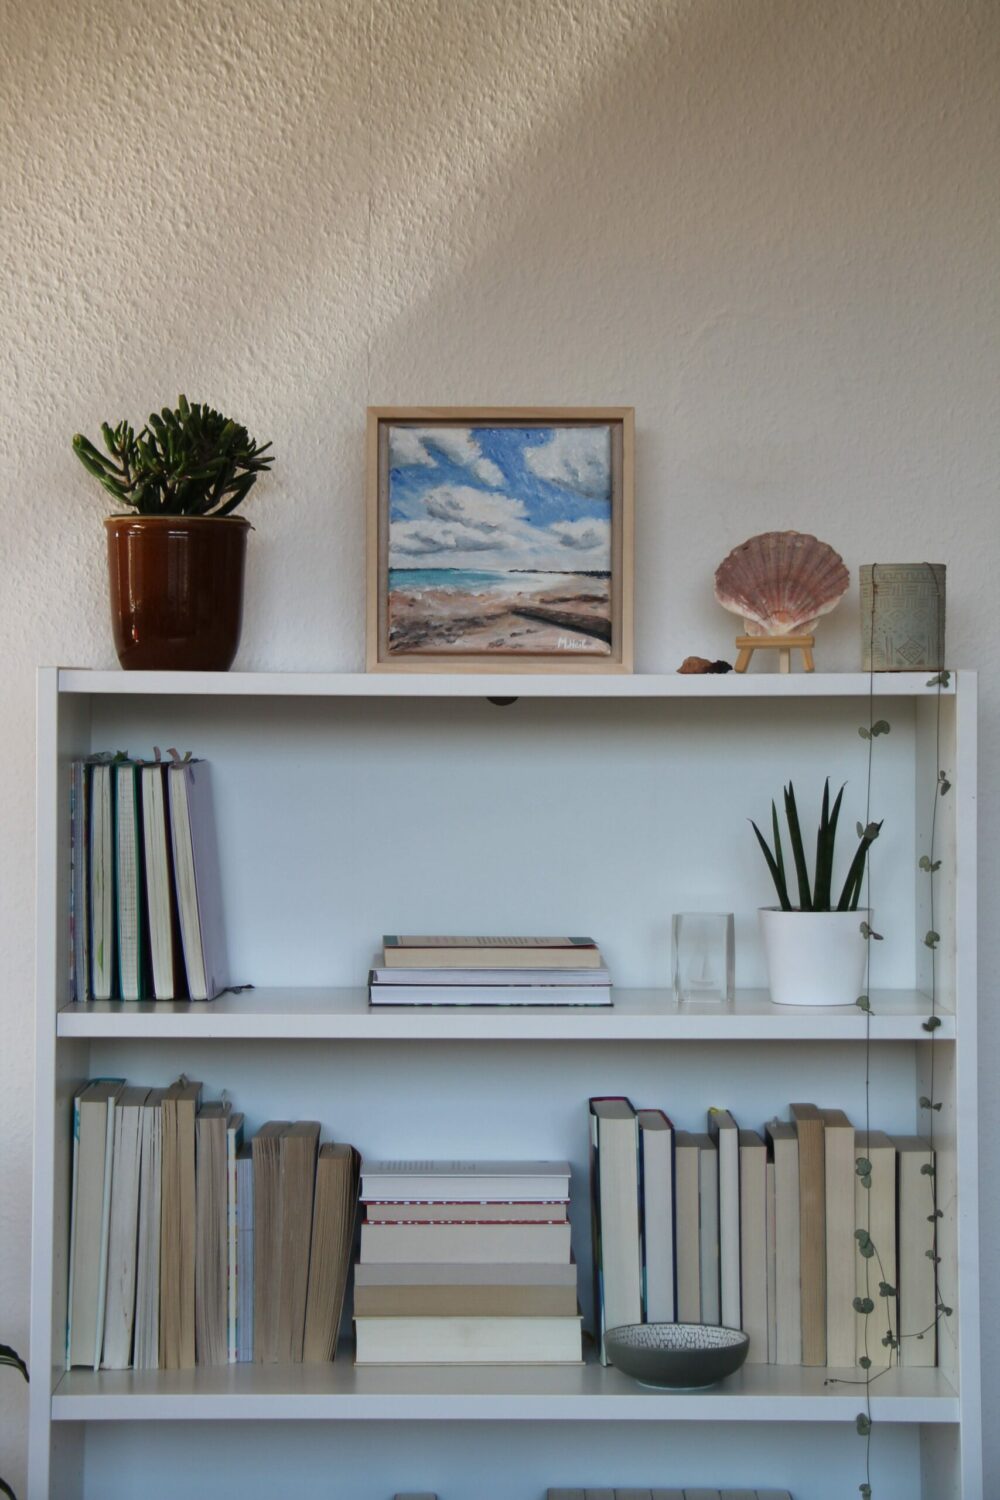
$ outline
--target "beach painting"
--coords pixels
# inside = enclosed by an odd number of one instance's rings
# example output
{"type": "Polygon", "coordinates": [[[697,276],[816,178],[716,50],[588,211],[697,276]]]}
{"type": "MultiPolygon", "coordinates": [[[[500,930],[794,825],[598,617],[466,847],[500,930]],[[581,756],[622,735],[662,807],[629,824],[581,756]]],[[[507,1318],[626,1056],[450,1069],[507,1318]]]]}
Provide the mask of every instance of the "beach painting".
{"type": "Polygon", "coordinates": [[[610,658],[615,646],[612,602],[613,540],[620,450],[611,421],[386,421],[381,446],[382,549],[385,648],[389,657],[560,657],[610,658]]]}

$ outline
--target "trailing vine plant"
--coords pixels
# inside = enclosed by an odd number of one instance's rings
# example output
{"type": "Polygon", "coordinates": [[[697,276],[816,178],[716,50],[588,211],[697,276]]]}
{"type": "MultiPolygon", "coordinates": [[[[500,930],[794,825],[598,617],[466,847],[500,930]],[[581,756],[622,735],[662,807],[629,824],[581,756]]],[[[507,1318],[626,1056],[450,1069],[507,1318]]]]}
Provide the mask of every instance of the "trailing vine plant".
{"type": "MultiPolygon", "coordinates": [[[[927,1114],[928,1157],[920,1172],[931,1179],[930,1243],[924,1255],[933,1262],[935,1318],[926,1327],[903,1333],[897,1316],[894,1332],[892,1312],[898,1289],[887,1277],[878,1246],[871,1237],[870,1193],[873,1170],[870,1152],[871,1027],[871,973],[872,943],[884,940],[866,919],[860,922],[860,932],[866,944],[865,991],[855,1002],[865,1015],[865,1154],[857,1156],[854,1169],[865,1193],[865,1223],[856,1227],[854,1236],[865,1267],[865,1293],[852,1299],[854,1311],[862,1320],[863,1355],[858,1358],[864,1377],[856,1383],[864,1387],[864,1408],[855,1416],[855,1429],[865,1442],[865,1479],[858,1487],[862,1500],[871,1500],[872,1386],[898,1362],[901,1342],[935,1333],[942,1318],[952,1317],[953,1308],[945,1302],[940,1284],[938,1242],[938,1226],[943,1214],[937,1203],[934,1137],[935,1117],[943,1108],[935,1093],[935,1035],[942,1025],[937,1006],[937,953],[940,937],[935,927],[935,878],[942,862],[936,856],[938,800],[949,793],[952,784],[941,764],[941,696],[950,681],[950,672],[945,668],[943,610],[938,609],[937,671],[925,685],[936,690],[935,768],[928,850],[919,857],[918,867],[929,879],[929,927],[922,941],[930,952],[930,1014],[921,1026],[929,1037],[928,1094],[919,1098],[920,1111],[927,1114]],[[876,1305],[873,1293],[873,1273],[877,1267],[879,1297],[887,1302],[887,1331],[880,1341],[888,1351],[887,1363],[873,1375],[868,1333],[876,1305]]],[[[874,741],[892,729],[887,720],[874,718],[874,637],[878,566],[873,564],[869,646],[868,722],[857,731],[867,743],[866,827],[869,823],[874,741]]],[[[868,915],[872,913],[870,850],[865,850],[865,884],[868,915]]],[[[940,589],[934,568],[927,567],[940,598],[940,589]]],[[[858,823],[859,837],[866,830],[858,823]]],[[[833,1378],[829,1383],[846,1383],[833,1378]]]]}

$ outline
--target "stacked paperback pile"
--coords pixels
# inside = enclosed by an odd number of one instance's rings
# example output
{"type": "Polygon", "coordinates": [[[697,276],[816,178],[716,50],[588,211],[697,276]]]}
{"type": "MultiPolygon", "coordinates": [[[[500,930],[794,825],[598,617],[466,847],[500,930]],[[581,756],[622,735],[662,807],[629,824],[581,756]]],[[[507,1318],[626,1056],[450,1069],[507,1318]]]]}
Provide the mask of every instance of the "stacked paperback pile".
{"type": "Polygon", "coordinates": [[[930,1256],[935,1211],[934,1155],[924,1138],[857,1131],[842,1111],[792,1103],[789,1121],[772,1120],[761,1133],[739,1127],[728,1110],[711,1109],[704,1134],[676,1130],[662,1110],[635,1110],[626,1098],[595,1098],[590,1101],[591,1180],[596,1309],[605,1364],[604,1333],[614,1326],[644,1322],[699,1322],[741,1328],[749,1334],[748,1362],[850,1368],[866,1357],[874,1368],[936,1365],[934,1264],[930,1256]],[[855,1232],[858,1227],[869,1232],[881,1262],[861,1254],[855,1232]],[[854,1311],[854,1298],[872,1298],[875,1310],[866,1321],[854,1311]]]}
{"type": "Polygon", "coordinates": [[[364,1162],[360,1195],[365,1206],[360,1261],[355,1270],[354,1306],[358,1364],[443,1364],[580,1363],[581,1326],[567,1212],[570,1169],[567,1163],[364,1162]]]}
{"type": "Polygon", "coordinates": [[[611,1004],[611,980],[597,945],[590,938],[446,937],[384,936],[382,954],[369,974],[369,997],[371,1005],[538,1006],[598,1006],[611,1004]]]}
{"type": "Polygon", "coordinates": [[[245,1145],[242,1119],[225,1100],[201,1103],[202,1084],[182,1079],[168,1088],[127,1087],[124,1080],[98,1080],[88,1085],[74,1100],[72,1202],[66,1364],[110,1369],[181,1369],[246,1361],[324,1363],[334,1357],[350,1263],[356,1213],[359,1156],[349,1145],[319,1144],[320,1126],[311,1122],[269,1122],[245,1145]]]}
{"type": "Polygon", "coordinates": [[[228,986],[219,875],[207,764],[193,759],[145,763],[120,756],[98,755],[73,762],[71,783],[70,978],[74,1000],[211,999],[228,986]]]}

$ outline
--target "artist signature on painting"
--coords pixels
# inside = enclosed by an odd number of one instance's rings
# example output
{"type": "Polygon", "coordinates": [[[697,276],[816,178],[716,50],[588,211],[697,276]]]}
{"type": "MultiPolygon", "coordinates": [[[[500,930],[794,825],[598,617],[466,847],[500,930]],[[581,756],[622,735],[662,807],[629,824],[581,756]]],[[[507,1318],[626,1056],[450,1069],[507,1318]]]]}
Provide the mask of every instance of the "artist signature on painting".
{"type": "Polygon", "coordinates": [[[570,638],[560,635],[557,639],[557,648],[561,650],[583,649],[587,649],[587,642],[578,638],[570,638]]]}

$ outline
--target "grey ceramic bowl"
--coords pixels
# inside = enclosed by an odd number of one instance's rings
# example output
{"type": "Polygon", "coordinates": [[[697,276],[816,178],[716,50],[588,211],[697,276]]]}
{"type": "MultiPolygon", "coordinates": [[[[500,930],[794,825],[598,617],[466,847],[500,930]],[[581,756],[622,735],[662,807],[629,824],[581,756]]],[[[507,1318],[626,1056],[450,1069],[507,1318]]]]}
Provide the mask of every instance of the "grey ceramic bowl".
{"type": "Polygon", "coordinates": [[[605,1341],[608,1357],[613,1365],[643,1385],[663,1389],[701,1389],[713,1385],[734,1372],[742,1365],[748,1352],[749,1338],[745,1332],[725,1327],[690,1323],[651,1323],[620,1326],[607,1331],[605,1341]]]}

